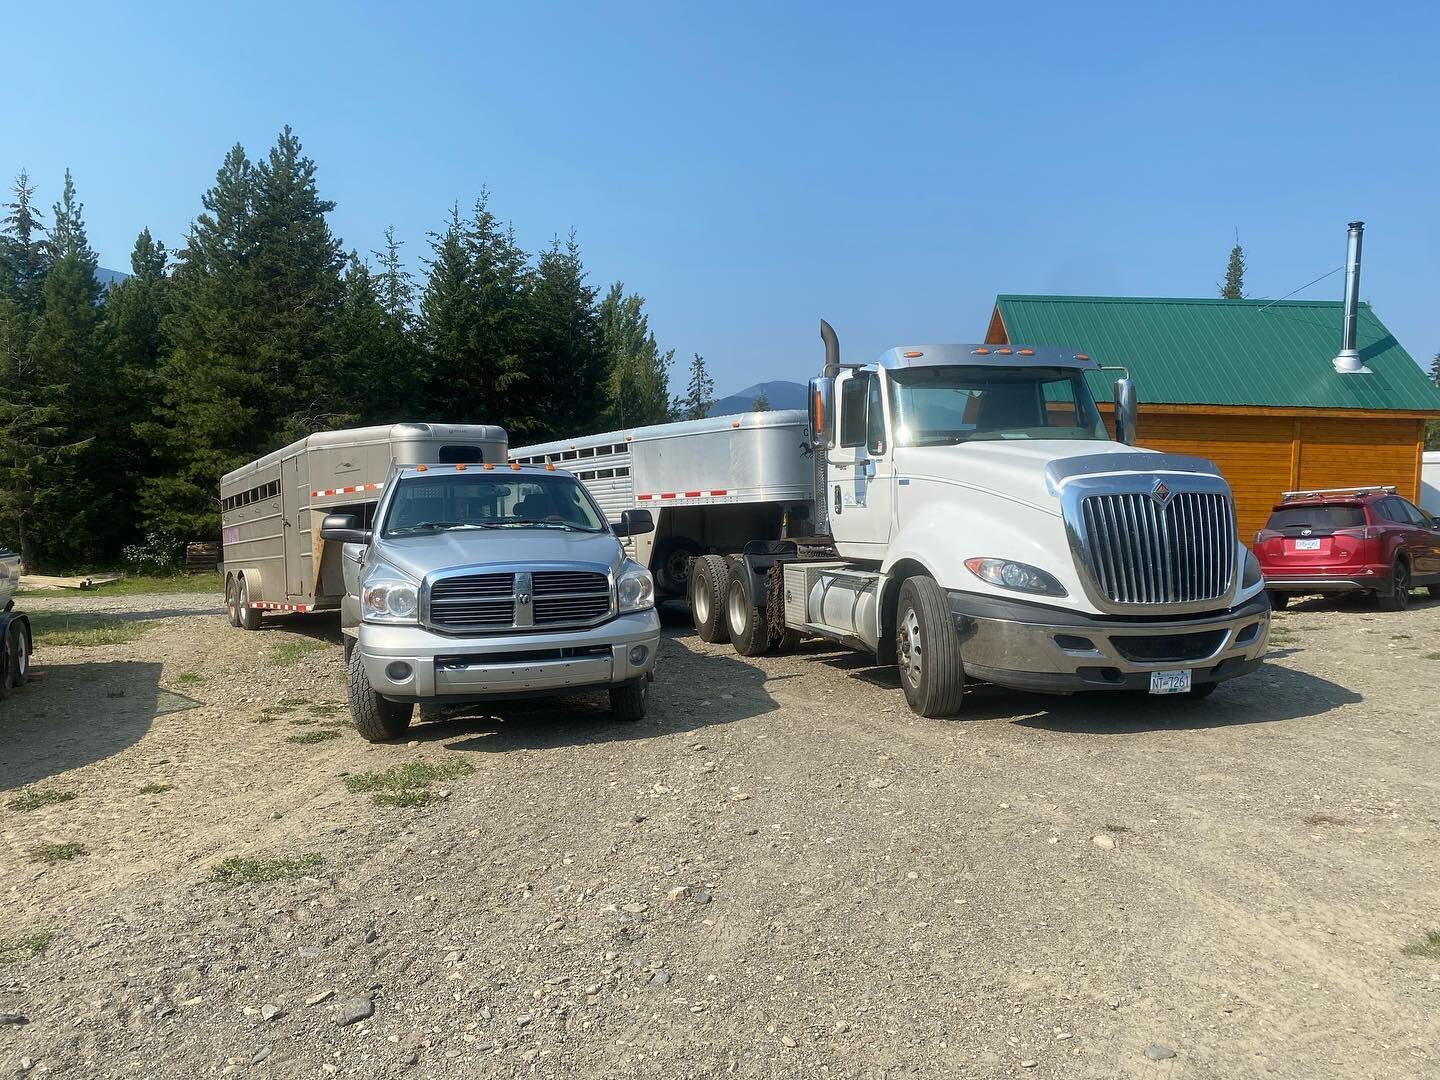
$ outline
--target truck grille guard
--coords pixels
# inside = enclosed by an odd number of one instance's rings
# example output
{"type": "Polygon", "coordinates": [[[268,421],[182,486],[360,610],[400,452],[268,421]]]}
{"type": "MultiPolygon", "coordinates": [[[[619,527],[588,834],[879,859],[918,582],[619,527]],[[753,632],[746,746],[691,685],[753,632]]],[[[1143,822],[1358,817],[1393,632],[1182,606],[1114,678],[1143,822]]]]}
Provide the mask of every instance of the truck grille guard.
{"type": "Polygon", "coordinates": [[[452,568],[425,576],[418,599],[420,623],[443,634],[493,634],[590,628],[606,621],[616,614],[615,584],[609,566],[587,563],[526,563],[452,568]]]}
{"type": "Polygon", "coordinates": [[[1052,463],[1047,473],[1052,489],[1059,495],[1066,531],[1079,576],[1091,602],[1104,611],[1118,614],[1165,615],[1217,610],[1228,604],[1236,577],[1237,533],[1233,501],[1228,485],[1210,462],[1176,455],[1115,453],[1052,463]]]}

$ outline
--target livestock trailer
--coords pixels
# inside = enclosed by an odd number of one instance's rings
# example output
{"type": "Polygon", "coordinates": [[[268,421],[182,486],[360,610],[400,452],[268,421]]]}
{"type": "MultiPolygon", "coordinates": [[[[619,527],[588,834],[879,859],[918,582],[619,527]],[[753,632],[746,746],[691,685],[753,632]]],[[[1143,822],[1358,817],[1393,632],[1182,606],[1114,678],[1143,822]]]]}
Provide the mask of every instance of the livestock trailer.
{"type": "Polygon", "coordinates": [[[813,488],[807,412],[794,410],[739,414],[640,427],[516,448],[509,455],[518,464],[551,465],[572,472],[591,492],[612,523],[633,506],[652,510],[656,531],[630,539],[632,557],[652,571],[662,596],[685,596],[690,559],[703,554],[735,552],[756,536],[780,537],[807,532],[813,488]]]}
{"type": "Polygon", "coordinates": [[[319,523],[327,513],[352,514],[368,527],[390,472],[397,465],[505,462],[508,436],[499,426],[405,423],[315,433],[224,475],[220,488],[226,603],[232,624],[248,629],[258,628],[261,611],[304,612],[339,608],[345,593],[340,547],[320,537],[319,523]]]}

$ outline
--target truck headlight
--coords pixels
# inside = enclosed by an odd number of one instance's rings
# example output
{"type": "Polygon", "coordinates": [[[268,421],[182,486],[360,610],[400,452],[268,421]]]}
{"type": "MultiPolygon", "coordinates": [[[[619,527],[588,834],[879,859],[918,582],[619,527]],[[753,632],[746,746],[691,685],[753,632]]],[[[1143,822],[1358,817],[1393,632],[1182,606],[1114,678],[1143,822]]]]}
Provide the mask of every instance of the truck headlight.
{"type": "Polygon", "coordinates": [[[652,576],[646,568],[632,561],[627,561],[617,579],[617,592],[618,610],[622,612],[639,611],[654,607],[654,585],[652,576]]]}
{"type": "Polygon", "coordinates": [[[1260,565],[1256,556],[1247,548],[1245,552],[1245,557],[1242,575],[1241,589],[1246,590],[1261,584],[1263,577],[1260,565]]]}
{"type": "Polygon", "coordinates": [[[980,579],[998,587],[1023,592],[1055,596],[1066,596],[1067,592],[1057,579],[1048,573],[1030,565],[998,558],[973,558],[965,561],[965,566],[980,579]]]}
{"type": "Polygon", "coordinates": [[[363,583],[361,597],[362,616],[366,621],[413,624],[417,621],[418,603],[418,587],[416,583],[389,567],[377,566],[363,583]]]}

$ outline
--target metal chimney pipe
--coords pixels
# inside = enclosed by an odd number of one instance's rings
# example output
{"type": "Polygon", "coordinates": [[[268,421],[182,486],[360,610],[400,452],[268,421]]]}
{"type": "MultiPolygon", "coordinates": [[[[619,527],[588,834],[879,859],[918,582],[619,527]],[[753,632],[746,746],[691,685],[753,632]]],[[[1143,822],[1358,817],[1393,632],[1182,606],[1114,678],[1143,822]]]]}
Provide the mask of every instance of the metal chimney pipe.
{"type": "Polygon", "coordinates": [[[1332,363],[1338,373],[1366,373],[1369,369],[1365,367],[1358,353],[1356,340],[1362,243],[1364,223],[1358,220],[1348,224],[1348,236],[1341,350],[1332,363]]]}

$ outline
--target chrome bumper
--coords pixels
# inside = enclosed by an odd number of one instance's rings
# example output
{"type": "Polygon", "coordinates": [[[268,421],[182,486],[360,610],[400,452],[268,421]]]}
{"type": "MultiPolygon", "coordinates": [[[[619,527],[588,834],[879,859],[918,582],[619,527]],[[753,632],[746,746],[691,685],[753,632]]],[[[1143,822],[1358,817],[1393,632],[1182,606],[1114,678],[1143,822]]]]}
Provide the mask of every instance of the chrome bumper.
{"type": "Polygon", "coordinates": [[[962,641],[962,658],[968,677],[1014,688],[1062,693],[1090,690],[1148,689],[1151,671],[1190,669],[1194,685],[1223,681],[1255,670],[1267,650],[1270,606],[1263,593],[1228,611],[1203,616],[1144,621],[1092,616],[952,591],[951,606],[962,641]]]}
{"type": "Polygon", "coordinates": [[[485,700],[561,693],[619,685],[650,675],[655,668],[660,636],[659,617],[653,609],[619,616],[599,626],[583,630],[463,637],[439,634],[422,627],[362,623],[356,647],[373,689],[384,697],[402,701],[449,700],[485,700]],[[642,647],[645,655],[637,661],[631,653],[642,647]]]}

